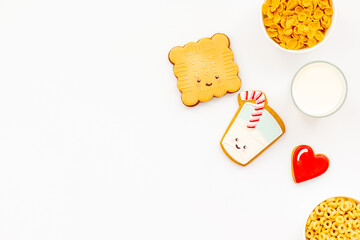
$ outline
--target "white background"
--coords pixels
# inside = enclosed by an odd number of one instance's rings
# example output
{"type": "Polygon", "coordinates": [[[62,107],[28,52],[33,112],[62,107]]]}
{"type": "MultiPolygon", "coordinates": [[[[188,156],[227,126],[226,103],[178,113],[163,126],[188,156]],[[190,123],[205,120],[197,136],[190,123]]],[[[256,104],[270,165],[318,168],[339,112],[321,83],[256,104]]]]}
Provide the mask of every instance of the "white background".
{"type": "Polygon", "coordinates": [[[37,240],[67,239],[184,240],[301,239],[306,218],[312,208],[327,197],[345,195],[360,199],[359,187],[360,83],[359,75],[360,37],[360,2],[355,0],[335,0],[337,20],[330,38],[319,48],[305,54],[291,54],[275,48],[261,30],[260,1],[228,0],[179,1],[161,0],[143,1],[91,0],[0,0],[0,240],[32,239],[37,240]],[[230,161],[221,150],[219,142],[237,108],[237,94],[230,94],[192,108],[183,106],[167,54],[172,47],[213,35],[221,31],[229,36],[242,82],[241,90],[259,89],[266,92],[269,104],[284,120],[287,130],[284,136],[251,164],[244,168],[230,161]],[[313,60],[328,60],[341,68],[348,80],[349,92],[344,106],[334,116],[315,120],[300,113],[291,101],[290,88],[292,77],[301,66],[313,60]],[[325,174],[317,179],[296,185],[292,180],[290,156],[293,148],[300,144],[307,144],[330,157],[331,166],[325,174]]]}

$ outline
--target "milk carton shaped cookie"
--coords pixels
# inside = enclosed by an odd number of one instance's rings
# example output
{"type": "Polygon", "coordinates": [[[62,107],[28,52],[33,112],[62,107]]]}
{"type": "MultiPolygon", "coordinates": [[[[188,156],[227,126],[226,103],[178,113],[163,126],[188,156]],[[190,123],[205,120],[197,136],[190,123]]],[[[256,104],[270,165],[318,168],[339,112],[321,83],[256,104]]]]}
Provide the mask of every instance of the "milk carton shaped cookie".
{"type": "Polygon", "coordinates": [[[265,94],[260,91],[246,91],[239,94],[238,100],[239,102],[239,108],[221,140],[221,146],[226,155],[232,160],[240,165],[245,166],[257,157],[282,136],[285,132],[285,126],[283,122],[273,109],[268,106],[265,94]]]}

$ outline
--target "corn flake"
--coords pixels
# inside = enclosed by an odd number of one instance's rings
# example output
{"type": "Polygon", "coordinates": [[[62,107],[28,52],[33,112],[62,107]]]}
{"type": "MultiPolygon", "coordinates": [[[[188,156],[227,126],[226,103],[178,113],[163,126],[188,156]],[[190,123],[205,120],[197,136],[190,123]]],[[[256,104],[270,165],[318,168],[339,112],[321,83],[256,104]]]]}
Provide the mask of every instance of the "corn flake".
{"type": "Polygon", "coordinates": [[[268,18],[272,19],[274,16],[273,11],[272,13],[269,7],[267,10],[267,14],[268,18]]]}
{"type": "Polygon", "coordinates": [[[324,13],[322,10],[315,10],[314,14],[314,18],[317,19],[321,19],[323,17],[324,13]]]}
{"type": "Polygon", "coordinates": [[[289,29],[286,29],[282,32],[286,35],[289,36],[293,33],[293,29],[291,28],[287,28],[289,29]]]}
{"type": "Polygon", "coordinates": [[[303,22],[303,24],[308,25],[313,22],[313,20],[309,18],[303,22]]]}
{"type": "Polygon", "coordinates": [[[273,20],[269,18],[265,18],[264,20],[263,18],[263,22],[265,26],[269,27],[273,24],[274,24],[273,20]]]}
{"type": "Polygon", "coordinates": [[[281,29],[281,27],[277,24],[273,24],[269,27],[272,29],[281,29]]]}
{"type": "Polygon", "coordinates": [[[300,14],[303,10],[304,12],[304,8],[300,6],[297,6],[295,9],[296,14],[300,14]]]}
{"type": "Polygon", "coordinates": [[[307,43],[307,44],[310,48],[316,45],[317,43],[316,39],[314,38],[310,38],[307,43]]]}
{"type": "Polygon", "coordinates": [[[289,0],[287,4],[287,8],[285,9],[290,10],[291,10],[297,7],[299,4],[298,0],[289,0]]]}
{"type": "Polygon", "coordinates": [[[281,3],[276,11],[280,12],[284,11],[285,7],[285,5],[281,3]]]}
{"type": "Polygon", "coordinates": [[[272,0],[271,7],[271,12],[273,12],[278,8],[280,4],[280,0],[272,0]]]}
{"type": "Polygon", "coordinates": [[[306,20],[308,18],[306,14],[304,12],[300,12],[302,13],[298,14],[298,20],[302,22],[306,20]]]}
{"type": "Polygon", "coordinates": [[[295,11],[285,11],[281,14],[284,16],[291,16],[295,14],[295,11]]]}
{"type": "Polygon", "coordinates": [[[326,8],[324,11],[326,15],[331,16],[333,13],[333,9],[331,8],[326,8]]]}
{"type": "Polygon", "coordinates": [[[302,6],[304,7],[308,7],[312,4],[312,0],[302,0],[302,6]]]}
{"type": "Polygon", "coordinates": [[[262,5],[263,21],[267,34],[278,44],[282,47],[287,49],[296,50],[306,48],[310,48],[314,46],[318,43],[324,40],[326,32],[331,25],[333,12],[331,0],[268,0],[262,5]]]}
{"type": "Polygon", "coordinates": [[[308,39],[314,38],[315,36],[316,30],[312,29],[310,29],[308,33],[307,31],[307,35],[308,39]]]}
{"type": "Polygon", "coordinates": [[[288,49],[295,50],[296,46],[297,48],[298,42],[296,39],[292,39],[286,44],[288,45],[286,45],[288,49]]]}
{"type": "Polygon", "coordinates": [[[267,5],[266,3],[262,5],[262,11],[263,15],[267,15],[267,10],[268,12],[269,5],[267,5]]]}
{"type": "Polygon", "coordinates": [[[280,17],[279,13],[275,12],[274,17],[273,19],[274,23],[279,23],[281,19],[281,15],[280,17]]]}

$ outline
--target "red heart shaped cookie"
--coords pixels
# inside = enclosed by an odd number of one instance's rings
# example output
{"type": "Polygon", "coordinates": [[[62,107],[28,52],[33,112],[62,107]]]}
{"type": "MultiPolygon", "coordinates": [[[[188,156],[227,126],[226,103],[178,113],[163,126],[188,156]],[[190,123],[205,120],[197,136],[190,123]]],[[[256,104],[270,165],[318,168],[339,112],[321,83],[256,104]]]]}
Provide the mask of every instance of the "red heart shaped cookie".
{"type": "Polygon", "coordinates": [[[303,182],[317,177],[321,175],[326,172],[329,166],[329,159],[323,154],[315,154],[311,147],[305,145],[301,145],[296,147],[293,151],[292,156],[292,170],[294,182],[297,183],[303,182]]]}

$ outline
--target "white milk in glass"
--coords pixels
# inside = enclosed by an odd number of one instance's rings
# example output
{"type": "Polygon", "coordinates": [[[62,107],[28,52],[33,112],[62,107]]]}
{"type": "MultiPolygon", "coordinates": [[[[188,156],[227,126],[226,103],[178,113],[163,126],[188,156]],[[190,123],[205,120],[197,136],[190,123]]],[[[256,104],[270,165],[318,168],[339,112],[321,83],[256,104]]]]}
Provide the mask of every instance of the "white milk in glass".
{"type": "Polygon", "coordinates": [[[294,78],[292,86],[292,93],[293,99],[298,108],[306,114],[316,117],[322,117],[327,116],[337,111],[341,106],[346,98],[347,88],[346,79],[340,70],[335,66],[326,62],[313,62],[300,69],[294,78]]]}

